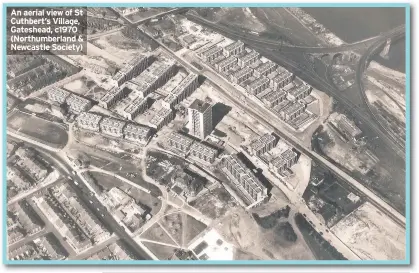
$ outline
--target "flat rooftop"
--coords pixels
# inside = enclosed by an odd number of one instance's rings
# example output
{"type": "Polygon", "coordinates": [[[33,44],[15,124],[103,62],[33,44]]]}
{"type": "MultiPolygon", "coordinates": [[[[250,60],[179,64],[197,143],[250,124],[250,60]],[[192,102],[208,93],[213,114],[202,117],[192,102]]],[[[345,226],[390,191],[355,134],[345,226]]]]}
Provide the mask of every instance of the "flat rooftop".
{"type": "Polygon", "coordinates": [[[212,106],[208,103],[202,101],[198,99],[197,99],[188,107],[191,109],[197,110],[198,112],[203,113],[209,108],[212,106]]]}

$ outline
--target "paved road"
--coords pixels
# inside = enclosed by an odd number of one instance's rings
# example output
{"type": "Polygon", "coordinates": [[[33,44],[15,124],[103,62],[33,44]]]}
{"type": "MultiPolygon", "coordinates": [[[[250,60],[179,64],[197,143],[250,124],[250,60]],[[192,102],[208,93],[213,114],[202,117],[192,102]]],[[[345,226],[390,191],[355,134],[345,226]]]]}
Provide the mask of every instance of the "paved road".
{"type": "MultiPolygon", "coordinates": [[[[295,73],[301,73],[301,78],[311,84],[315,86],[320,90],[326,92],[340,102],[347,110],[355,115],[357,119],[366,124],[383,140],[385,144],[393,150],[400,158],[405,159],[405,149],[399,145],[384,127],[377,123],[375,118],[371,113],[368,106],[364,105],[361,107],[354,105],[354,103],[346,97],[332,85],[330,84],[326,78],[320,76],[312,70],[307,69],[306,67],[288,58],[281,53],[286,52],[283,46],[281,49],[273,50],[269,46],[260,44],[260,42],[244,37],[242,33],[236,34],[230,29],[223,28],[216,24],[211,23],[198,17],[194,16],[193,19],[218,32],[228,37],[242,40],[258,51],[263,55],[275,62],[282,65],[289,70],[295,73]]],[[[396,37],[405,33],[405,26],[403,25],[382,34],[377,40],[373,39],[367,42],[374,44],[378,41],[385,41],[387,38],[396,37]]]]}
{"type": "Polygon", "coordinates": [[[117,28],[107,31],[99,33],[91,34],[87,36],[87,40],[89,41],[103,36],[106,36],[119,31],[123,29],[125,27],[120,27],[118,28],[117,28]]]}
{"type": "MultiPolygon", "coordinates": [[[[212,77],[208,77],[208,72],[206,75],[209,82],[220,89],[222,94],[230,100],[234,102],[236,107],[245,111],[251,116],[257,120],[265,124],[266,128],[270,128],[277,134],[282,137],[298,150],[307,155],[322,166],[329,170],[358,192],[362,192],[367,197],[369,201],[375,205],[395,221],[395,222],[404,227],[405,225],[405,217],[393,208],[374,193],[364,186],[359,182],[323,157],[304,145],[301,140],[300,140],[291,133],[276,129],[283,127],[283,123],[279,121],[277,116],[267,109],[257,104],[246,96],[246,104],[240,98],[244,97],[242,93],[229,83],[219,76],[213,73],[212,77]],[[230,87],[228,93],[219,83],[223,83],[230,87]]],[[[163,48],[182,64],[195,73],[201,74],[194,66],[190,64],[181,57],[177,55],[163,44],[156,40],[160,45],[163,48]]]]}
{"type": "MultiPolygon", "coordinates": [[[[367,50],[361,57],[358,63],[356,74],[356,78],[358,90],[363,98],[362,101],[372,117],[373,117],[376,123],[382,131],[387,133],[387,134],[397,146],[401,149],[405,149],[405,144],[404,140],[402,140],[396,135],[387,129],[376,115],[372,108],[366,95],[366,91],[364,87],[363,80],[363,75],[367,67],[368,63],[374,55],[375,56],[381,49],[381,47],[387,42],[384,40],[380,40],[371,45],[367,50]]],[[[392,39],[399,39],[405,36],[405,32],[399,33],[392,39]]],[[[405,156],[405,153],[402,154],[405,156]]]]}
{"type": "MultiPolygon", "coordinates": [[[[318,154],[303,145],[300,140],[288,132],[280,131],[277,129],[283,126],[282,124],[276,126],[273,124],[278,123],[278,118],[272,113],[249,100],[244,103],[237,98],[243,98],[243,95],[229,83],[220,77],[214,74],[214,77],[207,77],[207,80],[213,85],[219,88],[224,96],[234,103],[236,107],[245,111],[251,116],[272,130],[287,141],[298,150],[318,162],[327,169],[330,170],[349,184],[363,192],[364,195],[368,196],[375,205],[381,209],[396,221],[399,225],[405,225],[405,218],[390,206],[373,193],[366,188],[360,183],[334,165],[318,154]],[[228,90],[231,92],[226,92],[219,82],[223,82],[232,87],[228,90]],[[236,93],[236,97],[232,96],[231,93],[236,93]]],[[[196,68],[184,60],[162,44],[159,43],[161,47],[170,53],[181,63],[195,73],[200,74],[196,69],[196,68]]],[[[357,256],[346,247],[344,247],[342,242],[333,244],[340,251],[352,259],[357,259],[357,256]]],[[[313,222],[316,221],[320,223],[316,217],[313,222]]],[[[311,212],[307,207],[307,213],[311,212]]]]}
{"type": "Polygon", "coordinates": [[[57,153],[56,149],[50,149],[52,148],[32,140],[28,141],[27,138],[16,135],[14,137],[24,141],[28,142],[43,152],[44,155],[48,155],[49,159],[55,162],[55,167],[62,173],[67,175],[73,182],[73,187],[78,195],[102,222],[104,223],[130,246],[138,254],[141,259],[151,260],[153,258],[132,239],[130,235],[113,217],[107,209],[98,199],[78,173],[71,171],[74,169],[57,153]]]}
{"type": "Polygon", "coordinates": [[[391,30],[374,37],[348,44],[344,44],[340,46],[330,47],[310,47],[286,45],[279,41],[261,38],[261,37],[244,32],[238,31],[206,20],[201,17],[189,13],[185,16],[190,20],[215,30],[220,33],[230,38],[243,40],[243,42],[264,47],[268,49],[279,49],[283,52],[312,53],[337,53],[347,51],[355,51],[366,48],[379,41],[386,40],[388,36],[393,34],[394,31],[405,32],[405,25],[399,26],[391,30]]]}
{"type": "MultiPolygon", "coordinates": [[[[360,183],[323,157],[310,149],[299,139],[292,134],[284,130],[278,130],[278,128],[284,127],[273,113],[257,104],[246,96],[246,103],[241,102],[238,98],[243,98],[242,94],[238,91],[236,91],[236,97],[231,95],[234,91],[235,88],[229,88],[230,92],[226,92],[223,87],[217,84],[224,96],[235,102],[236,107],[244,109],[249,115],[253,116],[256,120],[261,121],[269,128],[288,142],[300,152],[307,155],[318,164],[334,173],[339,178],[348,183],[349,186],[358,193],[361,193],[369,198],[370,202],[377,206],[385,212],[399,224],[403,226],[405,225],[405,217],[403,216],[388,204],[360,183]]],[[[223,81],[220,77],[215,82],[219,83],[223,81]]]]}
{"type": "Polygon", "coordinates": [[[355,105],[339,91],[334,88],[325,78],[320,76],[313,71],[308,69],[300,64],[288,58],[283,55],[273,51],[264,49],[257,47],[253,47],[264,56],[283,66],[294,73],[299,73],[301,78],[317,88],[317,89],[325,92],[339,102],[346,110],[352,114],[361,122],[366,125],[391,149],[401,158],[405,160],[405,151],[398,146],[387,134],[388,133],[382,131],[378,125],[374,121],[373,117],[371,117],[367,109],[355,105]]]}
{"type": "Polygon", "coordinates": [[[179,13],[183,11],[185,11],[189,8],[176,8],[157,14],[151,16],[140,20],[135,22],[133,22],[129,20],[124,16],[122,15],[117,11],[113,8],[109,8],[116,13],[121,16],[121,20],[122,19],[128,24],[132,26],[137,26],[141,24],[145,23],[153,19],[158,18],[164,16],[168,14],[177,13],[179,13]]]}

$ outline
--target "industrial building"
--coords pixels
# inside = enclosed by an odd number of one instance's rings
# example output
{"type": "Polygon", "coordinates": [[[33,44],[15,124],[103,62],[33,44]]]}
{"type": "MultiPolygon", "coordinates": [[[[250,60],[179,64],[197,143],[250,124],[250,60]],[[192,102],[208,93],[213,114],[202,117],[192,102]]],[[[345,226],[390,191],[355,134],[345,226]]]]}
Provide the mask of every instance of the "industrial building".
{"type": "Polygon", "coordinates": [[[261,77],[256,80],[252,82],[246,86],[246,90],[250,93],[254,95],[256,95],[258,94],[269,87],[269,79],[265,77],[261,77]]]}
{"type": "Polygon", "coordinates": [[[148,65],[149,60],[147,56],[143,55],[139,55],[134,58],[128,62],[125,66],[112,77],[113,82],[115,87],[119,87],[120,86],[127,81],[137,76],[144,70],[145,70],[148,65]]]}
{"type": "Polygon", "coordinates": [[[201,58],[206,62],[210,62],[212,61],[223,54],[223,48],[216,46],[214,46],[208,50],[201,53],[201,58]]]}
{"type": "Polygon", "coordinates": [[[290,104],[286,107],[280,111],[281,118],[285,120],[286,121],[288,121],[295,118],[305,111],[306,105],[300,102],[295,102],[291,104],[290,104]]]}
{"type": "Polygon", "coordinates": [[[216,64],[215,67],[218,71],[218,72],[223,73],[227,71],[232,67],[237,64],[237,58],[233,55],[216,64]]]}
{"type": "Polygon", "coordinates": [[[285,70],[280,71],[278,75],[273,78],[270,83],[271,88],[272,88],[275,90],[277,90],[284,87],[293,81],[293,74],[290,72],[284,69],[285,70]]]}
{"type": "Polygon", "coordinates": [[[292,101],[294,101],[302,99],[309,95],[312,89],[310,85],[306,84],[302,84],[288,91],[288,95],[287,98],[292,101]]]}
{"type": "Polygon", "coordinates": [[[253,140],[250,144],[249,151],[251,155],[255,155],[258,156],[269,151],[275,147],[277,142],[277,140],[275,136],[271,134],[265,134],[263,135],[258,137],[253,140]]]}
{"type": "Polygon", "coordinates": [[[277,68],[277,64],[274,63],[270,61],[267,62],[262,64],[255,69],[253,75],[258,78],[264,76],[266,76],[272,72],[277,68]]]}
{"type": "Polygon", "coordinates": [[[215,159],[217,155],[217,150],[209,146],[202,143],[196,142],[195,142],[191,145],[190,150],[190,155],[200,159],[206,162],[210,163],[214,162],[215,159]]]}
{"type": "Polygon", "coordinates": [[[187,153],[189,150],[193,142],[194,142],[192,138],[186,136],[176,132],[172,132],[169,136],[168,139],[168,143],[170,147],[175,148],[185,153],[187,153]]]}
{"type": "Polygon", "coordinates": [[[242,68],[243,68],[252,64],[258,61],[259,59],[260,54],[258,52],[254,51],[253,51],[243,56],[238,58],[238,65],[242,68]]]}
{"type": "Polygon", "coordinates": [[[212,106],[208,103],[202,101],[197,99],[188,107],[188,122],[189,134],[190,134],[201,139],[205,139],[211,133],[213,129],[212,118],[212,106]]]}
{"type": "Polygon", "coordinates": [[[103,118],[99,125],[100,127],[100,131],[105,134],[116,137],[122,137],[123,135],[123,129],[126,124],[126,122],[114,118],[108,117],[104,117],[106,118],[103,118]]]}
{"type": "Polygon", "coordinates": [[[295,153],[292,149],[288,149],[285,151],[278,157],[269,162],[269,167],[275,172],[280,174],[281,173],[287,169],[292,167],[297,161],[298,156],[296,152],[295,153]]]}
{"type": "Polygon", "coordinates": [[[234,154],[223,158],[221,165],[228,175],[234,179],[233,184],[239,188],[250,200],[253,203],[259,202],[263,200],[267,197],[267,189],[255,176],[251,170],[247,168],[243,162],[234,154]]]}
{"type": "Polygon", "coordinates": [[[70,97],[70,92],[69,92],[57,87],[51,87],[47,90],[46,94],[47,93],[49,100],[56,102],[59,104],[63,104],[66,100],[69,95],[70,97]]]}
{"type": "Polygon", "coordinates": [[[148,107],[148,98],[146,97],[147,98],[138,97],[129,104],[122,112],[122,116],[130,120],[132,120],[138,115],[144,112],[148,107]]]}
{"type": "Polygon", "coordinates": [[[123,132],[124,138],[133,141],[139,142],[144,144],[148,142],[153,133],[151,128],[147,126],[136,124],[129,123],[123,128],[123,132]]]}
{"type": "Polygon", "coordinates": [[[239,40],[231,44],[224,47],[223,51],[223,55],[226,57],[234,56],[239,54],[244,51],[244,43],[241,41],[239,40]]]}
{"type": "Polygon", "coordinates": [[[262,101],[269,107],[273,107],[277,105],[286,99],[287,94],[286,92],[282,90],[277,90],[279,91],[274,91],[268,94],[262,98],[262,101]]]}
{"type": "Polygon", "coordinates": [[[191,73],[183,79],[181,83],[171,91],[171,93],[163,100],[162,105],[163,107],[168,108],[172,108],[180,102],[187,97],[192,94],[192,93],[198,86],[198,75],[193,73],[191,73]]]}
{"type": "Polygon", "coordinates": [[[171,109],[163,108],[159,110],[149,122],[151,127],[157,130],[157,131],[161,129],[161,128],[169,123],[173,120],[175,115],[173,110],[171,109]]]}
{"type": "Polygon", "coordinates": [[[102,116],[97,114],[86,112],[82,112],[76,119],[76,121],[79,127],[85,129],[97,132],[99,132],[100,129],[99,124],[102,118],[102,116]]]}
{"type": "Polygon", "coordinates": [[[231,82],[232,82],[236,84],[240,84],[248,79],[252,76],[253,71],[251,68],[247,67],[244,68],[239,70],[233,73],[230,77],[231,82]]]}
{"type": "Polygon", "coordinates": [[[355,140],[362,134],[362,131],[350,120],[345,116],[342,114],[341,113],[339,121],[337,123],[337,127],[339,131],[345,135],[345,136],[355,140]]]}
{"type": "Polygon", "coordinates": [[[66,101],[69,107],[69,110],[71,113],[78,114],[82,112],[87,111],[91,106],[91,101],[85,98],[78,96],[74,94],[71,94],[71,95],[67,97],[66,101]]]}

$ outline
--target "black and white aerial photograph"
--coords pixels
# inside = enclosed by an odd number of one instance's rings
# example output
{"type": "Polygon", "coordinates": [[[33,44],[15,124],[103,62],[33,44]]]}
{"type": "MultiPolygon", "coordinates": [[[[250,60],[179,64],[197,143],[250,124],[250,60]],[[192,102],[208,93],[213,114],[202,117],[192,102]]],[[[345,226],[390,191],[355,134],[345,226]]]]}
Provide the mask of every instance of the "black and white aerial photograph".
{"type": "Polygon", "coordinates": [[[4,92],[5,126],[3,199],[5,264],[113,264],[161,264],[231,264],[313,264],[336,260],[344,264],[381,263],[410,264],[410,198],[410,65],[410,6],[406,4],[383,7],[311,7],[275,5],[229,5],[155,7],[132,4],[119,7],[115,4],[73,6],[57,3],[44,8],[4,5],[7,25],[4,92]]]}

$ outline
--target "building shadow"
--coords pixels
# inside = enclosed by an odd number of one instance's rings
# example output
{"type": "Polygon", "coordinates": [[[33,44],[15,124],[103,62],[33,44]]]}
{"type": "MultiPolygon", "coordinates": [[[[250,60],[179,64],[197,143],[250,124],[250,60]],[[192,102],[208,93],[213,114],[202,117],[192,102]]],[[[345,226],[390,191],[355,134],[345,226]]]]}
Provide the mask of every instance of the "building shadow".
{"type": "Polygon", "coordinates": [[[223,118],[225,116],[232,110],[232,107],[229,106],[219,102],[218,102],[213,106],[212,111],[212,119],[213,127],[214,129],[223,118]]]}
{"type": "Polygon", "coordinates": [[[269,195],[273,187],[269,180],[263,175],[263,173],[262,169],[256,167],[251,160],[246,157],[242,152],[241,152],[237,154],[238,158],[245,164],[245,166],[251,170],[259,181],[267,188],[268,192],[269,195]]]}

